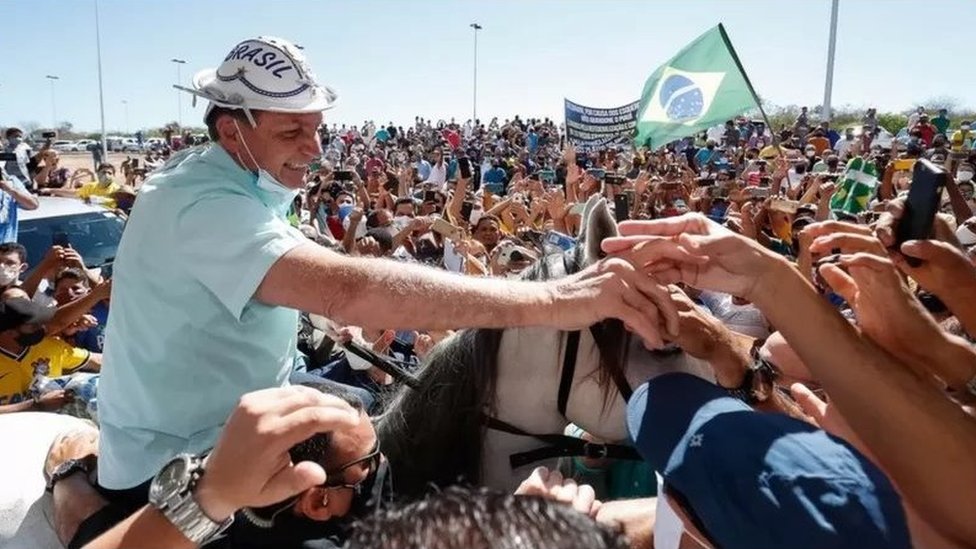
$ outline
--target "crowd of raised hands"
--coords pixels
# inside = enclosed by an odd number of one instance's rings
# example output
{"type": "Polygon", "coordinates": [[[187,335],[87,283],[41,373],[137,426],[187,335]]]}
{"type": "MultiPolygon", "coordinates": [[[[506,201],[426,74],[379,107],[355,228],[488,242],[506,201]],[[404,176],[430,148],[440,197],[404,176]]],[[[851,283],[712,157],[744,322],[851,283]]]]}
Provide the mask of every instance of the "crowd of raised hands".
{"type": "Polygon", "coordinates": [[[918,517],[931,537],[918,546],[944,546],[976,539],[968,493],[958,488],[976,480],[976,471],[967,460],[976,448],[976,422],[971,405],[976,394],[976,353],[972,345],[976,327],[976,267],[952,235],[945,216],[936,219],[935,238],[895,244],[895,228],[904,212],[904,201],[900,199],[889,202],[887,211],[872,225],[827,221],[808,225],[798,233],[801,260],[796,265],[752,239],[695,214],[653,221],[621,224],[621,237],[603,242],[606,252],[625,253],[637,242],[663,240],[700,260],[686,262],[675,253],[648,266],[659,282],[730,293],[755,304],[795,354],[787,389],[809,419],[860,449],[885,471],[899,491],[910,515],[918,517]],[[827,293],[837,294],[846,305],[837,306],[826,298],[827,293]],[[927,301],[939,301],[944,306],[923,305],[920,295],[927,301]],[[853,315],[840,314],[849,308],[853,315]]]}

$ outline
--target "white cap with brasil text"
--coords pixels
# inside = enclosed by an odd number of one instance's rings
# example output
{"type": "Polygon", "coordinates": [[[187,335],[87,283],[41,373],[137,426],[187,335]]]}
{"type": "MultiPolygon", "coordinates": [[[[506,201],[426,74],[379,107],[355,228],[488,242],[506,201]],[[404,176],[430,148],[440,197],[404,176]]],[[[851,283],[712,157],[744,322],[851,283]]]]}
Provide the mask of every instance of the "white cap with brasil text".
{"type": "Polygon", "coordinates": [[[192,79],[193,89],[175,85],[179,89],[189,92],[210,102],[207,113],[215,106],[232,109],[243,109],[252,125],[256,124],[250,111],[255,110],[301,113],[322,111],[333,107],[338,96],[334,90],[317,82],[300,49],[286,40],[272,37],[259,37],[241,42],[232,49],[218,68],[199,71],[192,79]]]}

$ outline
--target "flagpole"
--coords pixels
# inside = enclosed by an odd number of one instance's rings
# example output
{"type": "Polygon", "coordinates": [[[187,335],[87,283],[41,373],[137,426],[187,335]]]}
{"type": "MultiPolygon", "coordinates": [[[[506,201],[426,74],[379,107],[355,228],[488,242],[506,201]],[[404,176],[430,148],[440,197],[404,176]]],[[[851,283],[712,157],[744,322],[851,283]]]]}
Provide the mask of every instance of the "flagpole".
{"type": "Polygon", "coordinates": [[[769,130],[778,153],[781,158],[785,156],[781,147],[779,141],[759,98],[746,72],[743,67],[739,58],[725,30],[724,25],[720,23],[718,26],[722,37],[738,69],[742,75],[758,108],[766,126],[769,130]]]}

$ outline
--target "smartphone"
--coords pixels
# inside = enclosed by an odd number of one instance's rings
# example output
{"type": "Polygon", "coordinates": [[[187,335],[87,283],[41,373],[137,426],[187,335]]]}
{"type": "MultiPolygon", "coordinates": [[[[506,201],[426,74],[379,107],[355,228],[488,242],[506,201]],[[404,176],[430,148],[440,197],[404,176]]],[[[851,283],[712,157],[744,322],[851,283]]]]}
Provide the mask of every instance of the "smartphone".
{"type": "Polygon", "coordinates": [[[459,157],[458,160],[458,166],[461,178],[466,179],[470,179],[472,174],[470,160],[468,157],[459,157]]]}
{"type": "Polygon", "coordinates": [[[628,195],[624,194],[618,194],[614,196],[614,210],[616,221],[619,223],[629,219],[630,205],[630,200],[628,195]]]}
{"type": "Polygon", "coordinates": [[[334,172],[334,180],[339,181],[349,181],[353,180],[353,175],[352,171],[348,170],[338,170],[334,172]]]}
{"type": "Polygon", "coordinates": [[[56,131],[45,131],[47,132],[42,132],[41,137],[44,139],[54,139],[58,136],[56,131]]]}
{"type": "Polygon", "coordinates": [[[466,222],[471,219],[471,215],[474,205],[472,202],[466,201],[462,203],[460,212],[461,214],[461,219],[466,222]]]}
{"type": "Polygon", "coordinates": [[[707,177],[700,177],[695,181],[699,187],[710,187],[715,185],[716,181],[714,177],[710,177],[706,176],[707,177]]]}
{"type": "Polygon", "coordinates": [[[67,247],[71,247],[70,239],[67,233],[63,231],[59,231],[52,234],[52,245],[56,246],[67,247]]]}
{"type": "Polygon", "coordinates": [[[770,202],[770,209],[779,211],[790,214],[796,214],[799,204],[797,201],[784,199],[775,199],[770,202]]]}
{"type": "Polygon", "coordinates": [[[17,161],[17,157],[15,153],[11,152],[0,152],[0,161],[17,161]]]}
{"type": "Polygon", "coordinates": [[[441,218],[435,218],[433,223],[431,229],[436,232],[447,238],[452,239],[460,237],[460,231],[458,228],[441,218]]]}
{"type": "Polygon", "coordinates": [[[607,184],[614,185],[622,185],[626,178],[623,176],[616,174],[606,174],[604,179],[607,184]]]}
{"type": "MultiPolygon", "coordinates": [[[[942,192],[946,182],[946,173],[943,168],[925,159],[920,159],[915,163],[912,181],[905,204],[904,214],[896,229],[896,247],[909,240],[926,239],[930,237],[935,216],[938,211],[942,192]]],[[[916,258],[906,256],[906,260],[910,266],[919,266],[922,262],[916,258]]]]}
{"type": "Polygon", "coordinates": [[[588,169],[586,173],[592,177],[598,180],[603,180],[606,174],[605,170],[597,168],[588,169]]]}

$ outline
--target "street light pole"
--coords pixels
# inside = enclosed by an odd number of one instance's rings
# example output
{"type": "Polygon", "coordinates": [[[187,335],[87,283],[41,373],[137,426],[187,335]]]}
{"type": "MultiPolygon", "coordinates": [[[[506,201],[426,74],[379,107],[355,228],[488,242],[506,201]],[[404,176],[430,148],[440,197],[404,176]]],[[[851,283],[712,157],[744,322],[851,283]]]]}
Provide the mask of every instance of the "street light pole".
{"type": "Polygon", "coordinates": [[[102,68],[100,50],[100,32],[98,10],[98,0],[93,0],[95,16],[96,36],[97,67],[99,90],[100,121],[101,125],[101,137],[102,157],[104,161],[108,161],[107,138],[105,128],[104,101],[103,89],[102,68]]]}
{"type": "Polygon", "coordinates": [[[483,28],[477,23],[471,23],[469,26],[474,30],[474,48],[473,93],[473,109],[472,124],[474,124],[477,117],[477,62],[478,64],[477,45],[478,31],[483,28]]]}
{"type": "Polygon", "coordinates": [[[44,77],[49,80],[50,84],[51,94],[52,120],[52,130],[57,130],[57,118],[56,109],[55,92],[55,88],[54,84],[56,80],[59,80],[59,77],[55,75],[47,75],[44,77]]]}
{"type": "MultiPolygon", "coordinates": [[[[170,61],[176,64],[177,72],[177,85],[182,85],[181,78],[181,65],[186,64],[186,60],[174,58],[170,61]]],[[[182,131],[182,93],[177,89],[178,105],[178,123],[182,131]]]]}
{"type": "Polygon", "coordinates": [[[824,98],[822,109],[822,119],[829,122],[831,118],[831,105],[832,87],[836,42],[839,0],[833,0],[831,11],[829,39],[824,98]]]}
{"type": "Polygon", "coordinates": [[[129,123],[128,110],[128,101],[126,100],[122,100],[122,104],[124,105],[125,127],[126,134],[130,133],[129,123]]]}

